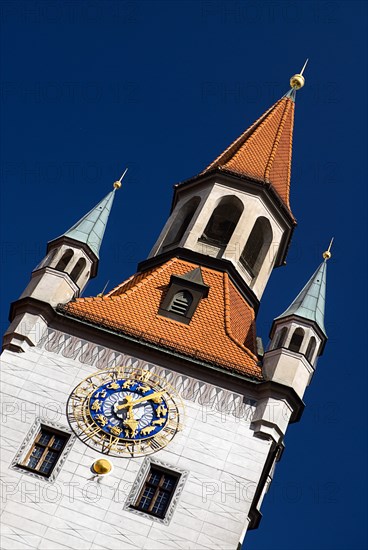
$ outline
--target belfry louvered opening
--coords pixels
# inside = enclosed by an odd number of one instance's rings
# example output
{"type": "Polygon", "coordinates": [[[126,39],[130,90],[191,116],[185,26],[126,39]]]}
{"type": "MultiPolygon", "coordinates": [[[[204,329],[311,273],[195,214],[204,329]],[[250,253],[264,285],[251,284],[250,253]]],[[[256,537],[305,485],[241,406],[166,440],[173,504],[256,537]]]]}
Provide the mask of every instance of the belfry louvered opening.
{"type": "Polygon", "coordinates": [[[171,311],[179,315],[185,316],[187,314],[190,307],[193,301],[193,297],[191,293],[186,290],[182,290],[184,291],[177,292],[174,296],[168,308],[168,311],[171,311]]]}
{"type": "Polygon", "coordinates": [[[204,283],[202,276],[201,269],[198,267],[182,275],[171,275],[169,286],[167,288],[158,311],[159,315],[170,318],[185,324],[189,324],[201,300],[208,296],[209,286],[204,283]]]}

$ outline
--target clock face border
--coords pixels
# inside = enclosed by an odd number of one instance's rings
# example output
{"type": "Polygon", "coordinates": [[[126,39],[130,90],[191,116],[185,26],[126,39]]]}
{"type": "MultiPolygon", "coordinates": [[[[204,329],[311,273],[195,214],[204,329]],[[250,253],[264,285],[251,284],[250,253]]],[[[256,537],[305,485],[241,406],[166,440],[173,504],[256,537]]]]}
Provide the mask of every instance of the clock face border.
{"type": "Polygon", "coordinates": [[[67,402],[67,416],[70,427],[80,440],[88,446],[102,453],[110,456],[130,458],[150,455],[164,448],[182,428],[185,416],[184,405],[177,391],[162,377],[149,370],[131,366],[121,366],[102,370],[93,373],[80,382],[72,391],[67,402]],[[103,428],[96,418],[97,414],[91,414],[91,407],[96,400],[96,395],[110,384],[115,384],[116,392],[110,392],[109,397],[122,390],[121,386],[128,381],[134,386],[137,382],[150,388],[146,396],[142,393],[142,400],[145,396],[148,403],[150,395],[156,392],[160,392],[163,403],[167,409],[167,414],[163,416],[165,423],[146,437],[133,438],[131,432],[127,438],[124,430],[123,436],[114,435],[103,428]]]}

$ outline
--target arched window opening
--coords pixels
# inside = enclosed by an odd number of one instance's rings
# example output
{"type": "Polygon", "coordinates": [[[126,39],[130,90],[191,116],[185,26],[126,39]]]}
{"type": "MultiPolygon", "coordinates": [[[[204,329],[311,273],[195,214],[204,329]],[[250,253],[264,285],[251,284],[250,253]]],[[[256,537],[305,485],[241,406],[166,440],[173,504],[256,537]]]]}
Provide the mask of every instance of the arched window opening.
{"type": "Polygon", "coordinates": [[[163,243],[163,247],[171,246],[180,242],[190,223],[195,213],[200,202],[200,197],[193,197],[181,208],[168,233],[163,243]]]}
{"type": "Polygon", "coordinates": [[[273,236],[271,226],[269,220],[264,217],[259,217],[256,221],[241,255],[240,257],[240,261],[250,272],[253,277],[258,275],[271,244],[273,236]]]}
{"type": "Polygon", "coordinates": [[[61,271],[65,271],[66,268],[70,262],[74,254],[73,250],[71,249],[67,249],[57,264],[55,268],[56,270],[61,271]]]}
{"type": "Polygon", "coordinates": [[[288,330],[287,327],[284,327],[280,330],[279,330],[277,334],[274,342],[273,349],[282,348],[285,342],[288,330]]]}
{"type": "Polygon", "coordinates": [[[77,281],[85,268],[86,264],[86,260],[84,258],[80,258],[77,262],[72,271],[70,275],[71,279],[75,282],[77,282],[77,281]]]}
{"type": "Polygon", "coordinates": [[[304,330],[301,328],[297,328],[294,332],[289,345],[289,349],[294,352],[299,352],[304,338],[304,330]]]}
{"type": "Polygon", "coordinates": [[[207,242],[214,245],[224,247],[227,245],[235,229],[244,208],[240,200],[235,197],[224,197],[219,204],[214,210],[201,238],[201,241],[207,242]]]}
{"type": "Polygon", "coordinates": [[[184,290],[176,293],[173,298],[167,310],[177,314],[183,316],[187,315],[189,308],[193,301],[193,295],[188,291],[184,290]]]}
{"type": "Polygon", "coordinates": [[[307,347],[306,356],[307,360],[311,363],[316,347],[316,339],[313,337],[312,336],[307,347]]]}

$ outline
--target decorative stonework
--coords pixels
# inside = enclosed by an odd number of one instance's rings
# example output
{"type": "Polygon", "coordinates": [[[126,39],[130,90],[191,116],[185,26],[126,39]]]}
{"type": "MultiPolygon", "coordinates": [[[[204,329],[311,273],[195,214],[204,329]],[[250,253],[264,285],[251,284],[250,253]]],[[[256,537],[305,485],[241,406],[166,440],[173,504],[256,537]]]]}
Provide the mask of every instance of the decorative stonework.
{"type": "Polygon", "coordinates": [[[69,335],[54,329],[48,328],[36,347],[45,349],[49,352],[58,354],[98,369],[108,369],[122,365],[148,370],[156,375],[166,379],[169,384],[174,387],[179,394],[184,400],[191,401],[225,414],[231,414],[237,418],[241,418],[250,422],[253,417],[256,401],[252,399],[245,399],[242,395],[176,372],[136,358],[127,354],[123,354],[77,337],[69,335]]]}
{"type": "Polygon", "coordinates": [[[53,483],[61,470],[74,443],[76,437],[70,429],[70,428],[56,422],[41,418],[42,417],[36,417],[34,422],[28,432],[10,466],[10,469],[14,470],[40,480],[53,483]],[[50,476],[48,477],[43,476],[22,467],[21,464],[24,460],[34,441],[41,427],[41,425],[59,430],[69,436],[68,440],[50,476]]]}
{"type": "Polygon", "coordinates": [[[144,461],[133,484],[132,488],[123,509],[132,513],[166,525],[169,525],[182,492],[189,473],[187,470],[183,470],[172,466],[171,464],[147,457],[144,461]],[[132,507],[136,502],[149,473],[151,466],[155,466],[155,465],[181,475],[165,515],[165,518],[159,518],[136,509],[132,507]]]}

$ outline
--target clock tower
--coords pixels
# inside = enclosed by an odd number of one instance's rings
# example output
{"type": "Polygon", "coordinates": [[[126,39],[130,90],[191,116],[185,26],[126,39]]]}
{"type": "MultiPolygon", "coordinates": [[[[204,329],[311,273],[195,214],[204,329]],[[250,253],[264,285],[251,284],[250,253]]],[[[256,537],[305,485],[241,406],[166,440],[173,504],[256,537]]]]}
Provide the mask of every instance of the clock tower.
{"type": "Polygon", "coordinates": [[[324,319],[328,249],[320,266],[285,312],[274,319],[266,352],[256,330],[256,318],[263,292],[274,268],[284,264],[296,222],[290,206],[291,155],[296,91],[304,85],[303,71],[291,78],[291,90],[275,103],[201,173],[175,186],[171,212],[147,259],[141,262],[132,276],[107,293],[89,297],[80,296],[87,282],[97,274],[100,247],[119,181],[115,182],[113,190],[72,228],[48,244],[46,256],[33,271],[30,282],[18,300],[10,306],[10,323],[3,340],[2,366],[3,392],[2,517],[4,549],[130,549],[235,550],[242,546],[247,530],[258,528],[262,516],[260,508],[282,454],[287,426],[300,419],[304,408],[303,397],[327,341],[324,319]]]}

